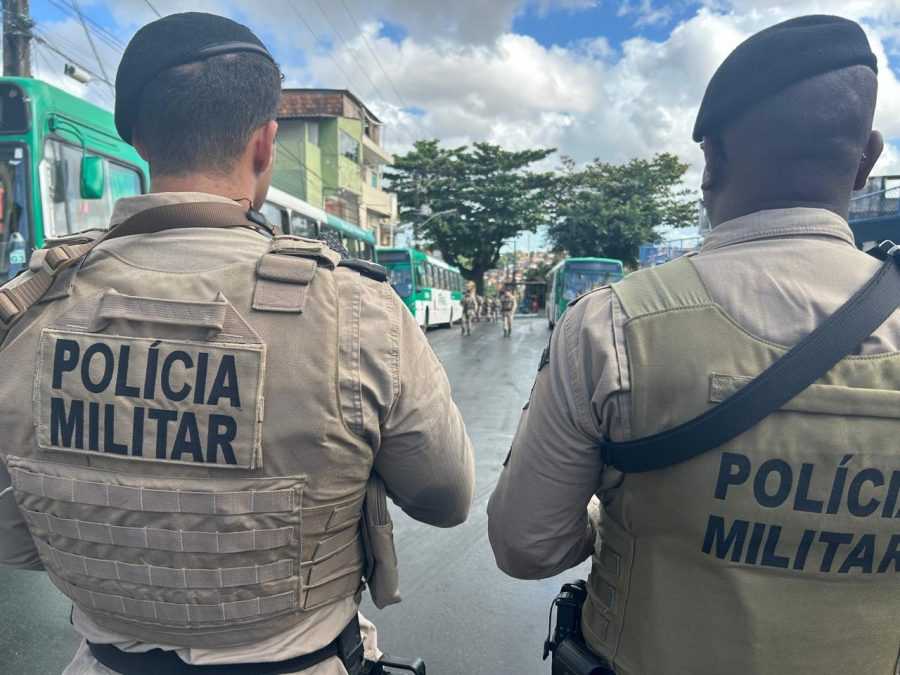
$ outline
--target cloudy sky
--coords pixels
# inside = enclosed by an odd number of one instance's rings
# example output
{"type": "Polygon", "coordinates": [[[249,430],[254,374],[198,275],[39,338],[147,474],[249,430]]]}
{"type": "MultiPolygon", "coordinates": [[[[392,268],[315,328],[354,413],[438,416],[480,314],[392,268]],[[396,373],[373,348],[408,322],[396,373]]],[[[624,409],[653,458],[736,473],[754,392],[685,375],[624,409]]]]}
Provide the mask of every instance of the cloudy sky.
{"type": "Polygon", "coordinates": [[[881,63],[879,108],[876,123],[891,141],[878,173],[900,172],[900,0],[467,0],[114,0],[31,0],[38,33],[50,44],[36,46],[36,73],[111,108],[112,93],[99,79],[84,87],[61,76],[63,60],[49,46],[112,81],[123,46],[138,27],[160,14],[197,9],[223,14],[250,25],[271,47],[286,73],[286,85],[352,89],[386,122],[386,143],[392,151],[404,151],[415,139],[436,137],[451,145],[484,139],[513,148],[552,146],[582,162],[596,157],[616,162],[664,151],[676,153],[691,164],[689,187],[698,185],[701,157],[689,134],[707,81],[724,56],[746,36],[777,21],[807,13],[833,13],[860,20],[881,63]],[[92,30],[99,64],[74,7],[79,6],[92,30]]]}

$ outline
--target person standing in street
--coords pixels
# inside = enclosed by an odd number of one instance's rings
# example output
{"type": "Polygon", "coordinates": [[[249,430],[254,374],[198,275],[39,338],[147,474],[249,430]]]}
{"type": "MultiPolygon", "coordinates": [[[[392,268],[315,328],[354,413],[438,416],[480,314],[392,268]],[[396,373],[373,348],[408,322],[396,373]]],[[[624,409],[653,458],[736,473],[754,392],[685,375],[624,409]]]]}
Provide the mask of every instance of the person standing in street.
{"type": "Polygon", "coordinates": [[[477,296],[474,285],[470,285],[462,299],[462,313],[461,330],[463,336],[471,335],[471,325],[477,314],[478,308],[477,296]]]}
{"type": "Polygon", "coordinates": [[[509,287],[505,287],[500,296],[499,300],[500,308],[503,324],[504,337],[511,337],[513,318],[516,306],[516,298],[509,287]]]}
{"type": "Polygon", "coordinates": [[[580,625],[587,647],[619,674],[763,675],[894,674],[898,666],[897,608],[900,604],[900,535],[896,532],[900,500],[900,407],[886,403],[900,398],[900,315],[896,312],[822,379],[749,429],[714,450],[639,471],[606,451],[612,441],[626,459],[630,440],[644,440],[697,419],[757,377],[847,302],[883,266],[857,249],[847,221],[852,190],[862,189],[883,148],[882,136],[872,129],[878,83],[876,58],[860,25],[837,16],[804,16],[771,27],[747,39],[725,59],[708,85],[693,132],[704,153],[703,197],[713,228],[698,254],[634,273],[619,283],[587,293],[569,307],[555,329],[488,510],[490,541],[499,567],[517,579],[550,578],[594,556],[580,625]],[[586,507],[595,494],[602,507],[590,517],[586,507]]]}
{"type": "Polygon", "coordinates": [[[247,27],[220,16],[193,12],[166,16],[139,29],[126,48],[117,74],[115,119],[119,133],[150,163],[153,193],[117,201],[109,232],[93,242],[79,235],[35,254],[30,270],[0,290],[6,313],[0,327],[0,461],[0,564],[45,572],[73,604],[72,627],[85,638],[65,674],[237,672],[359,675],[379,658],[374,627],[357,613],[365,581],[379,606],[397,601],[396,588],[375,585],[396,564],[386,514],[385,493],[413,519],[442,528],[464,522],[474,493],[472,447],[441,364],[377,264],[342,259],[321,241],[278,235],[259,213],[269,187],[274,159],[281,74],[269,51],[247,27]]]}

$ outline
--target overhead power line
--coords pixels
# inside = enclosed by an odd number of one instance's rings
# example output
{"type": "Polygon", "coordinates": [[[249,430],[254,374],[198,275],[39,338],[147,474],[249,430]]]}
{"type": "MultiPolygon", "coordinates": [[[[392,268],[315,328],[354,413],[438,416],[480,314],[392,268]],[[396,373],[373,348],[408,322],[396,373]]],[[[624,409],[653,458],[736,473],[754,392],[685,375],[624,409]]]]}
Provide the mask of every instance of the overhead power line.
{"type": "MultiPolygon", "coordinates": [[[[313,38],[315,44],[319,42],[319,37],[297,6],[293,0],[289,0],[289,5],[304,26],[313,38]]],[[[349,89],[352,87],[352,81],[348,74],[343,68],[340,63],[336,58],[333,53],[329,53],[330,58],[341,73],[345,77],[346,88],[349,89]]]]}
{"type": "MultiPolygon", "coordinates": [[[[89,24],[93,29],[98,38],[113,49],[119,52],[124,51],[125,45],[118,37],[103,26],[98,23],[87,14],[82,13],[85,22],[89,24]]],[[[74,0],[50,0],[51,4],[69,17],[79,18],[73,5],[74,0]]]]}
{"type": "Polygon", "coordinates": [[[87,40],[90,46],[104,80],[112,89],[113,87],[110,83],[109,77],[99,53],[94,42],[91,32],[86,22],[77,0],[71,0],[82,26],[87,40]]]}
{"type": "Polygon", "coordinates": [[[42,45],[50,51],[56,54],[76,66],[80,68],[97,80],[113,87],[113,84],[104,76],[96,72],[82,63],[72,58],[71,56],[55,46],[51,43],[46,35],[41,32],[34,31],[33,34],[33,39],[38,43],[42,45]]]}
{"type": "Polygon", "coordinates": [[[335,35],[341,42],[360,71],[369,82],[376,96],[386,101],[386,99],[370,76],[367,71],[357,58],[352,49],[350,48],[349,43],[343,36],[335,24],[331,20],[329,16],[325,11],[319,0],[314,0],[316,5],[335,35]]]}
{"type": "Polygon", "coordinates": [[[161,13],[157,10],[150,0],[145,0],[145,2],[151,10],[155,13],[158,18],[162,18],[162,17],[161,13]]]}
{"type": "Polygon", "coordinates": [[[365,33],[362,29],[359,23],[351,12],[345,0],[340,0],[346,12],[361,36],[369,51],[372,55],[378,67],[384,75],[402,107],[408,107],[391,77],[382,64],[376,52],[369,41],[365,33]]]}

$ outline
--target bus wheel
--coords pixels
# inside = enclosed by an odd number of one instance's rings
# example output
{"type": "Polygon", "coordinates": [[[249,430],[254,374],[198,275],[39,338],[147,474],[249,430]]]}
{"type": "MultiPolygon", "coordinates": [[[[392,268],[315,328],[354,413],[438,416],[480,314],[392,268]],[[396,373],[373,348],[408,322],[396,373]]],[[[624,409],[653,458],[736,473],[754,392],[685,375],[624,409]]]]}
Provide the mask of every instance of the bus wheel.
{"type": "Polygon", "coordinates": [[[552,320],[548,318],[548,329],[552,331],[553,330],[555,325],[553,321],[552,320]]]}
{"type": "Polygon", "coordinates": [[[453,309],[451,307],[449,320],[448,327],[451,328],[453,327],[454,319],[453,313],[453,309]]]}
{"type": "Polygon", "coordinates": [[[429,330],[430,324],[430,319],[429,310],[427,307],[425,313],[425,318],[423,326],[423,331],[426,332],[429,330]]]}

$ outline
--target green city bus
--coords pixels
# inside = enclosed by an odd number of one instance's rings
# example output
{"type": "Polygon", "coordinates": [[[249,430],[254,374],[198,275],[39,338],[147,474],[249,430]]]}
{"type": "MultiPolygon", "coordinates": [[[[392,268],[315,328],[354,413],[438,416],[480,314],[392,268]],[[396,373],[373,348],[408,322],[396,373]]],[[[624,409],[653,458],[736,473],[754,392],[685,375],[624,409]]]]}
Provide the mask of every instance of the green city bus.
{"type": "Polygon", "coordinates": [[[570,302],[591,289],[623,279],[624,271],[622,260],[588,257],[577,258],[566,258],[553,267],[547,277],[547,291],[546,310],[549,326],[553,328],[570,302]]]}
{"type": "Polygon", "coordinates": [[[421,251],[410,248],[377,248],[376,253],[376,260],[387,269],[391,284],[416,319],[420,327],[425,330],[434,325],[451,325],[462,317],[462,297],[466,283],[458,269],[421,251]]]}
{"type": "Polygon", "coordinates": [[[10,279],[26,266],[32,251],[43,246],[46,240],[90,229],[108,227],[114,203],[120,198],[146,192],[149,187],[149,168],[133,148],[120,139],[111,113],[37,79],[0,77],[0,284],[10,279]]]}

